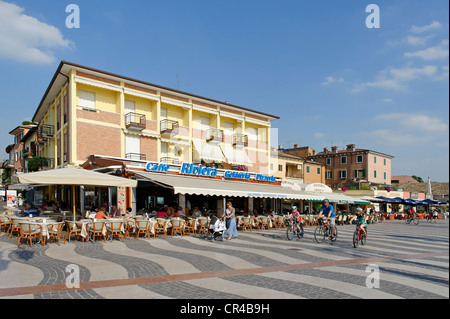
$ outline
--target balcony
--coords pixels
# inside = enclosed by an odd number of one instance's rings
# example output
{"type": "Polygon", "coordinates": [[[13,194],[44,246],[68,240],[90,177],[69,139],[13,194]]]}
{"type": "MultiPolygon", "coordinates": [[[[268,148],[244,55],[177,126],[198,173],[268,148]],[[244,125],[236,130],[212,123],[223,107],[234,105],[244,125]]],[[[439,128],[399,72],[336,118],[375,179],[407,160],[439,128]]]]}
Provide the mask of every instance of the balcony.
{"type": "Polygon", "coordinates": [[[54,125],[42,124],[40,125],[39,125],[36,136],[36,142],[38,145],[42,145],[46,143],[48,140],[54,136],[54,125]]]}
{"type": "Polygon", "coordinates": [[[179,123],[180,122],[171,120],[165,119],[160,121],[160,134],[165,135],[177,135],[179,132],[179,123]]]}
{"type": "Polygon", "coordinates": [[[247,147],[248,145],[248,136],[243,134],[234,134],[233,137],[233,146],[238,147],[247,147]]]}
{"type": "Polygon", "coordinates": [[[216,143],[222,143],[224,138],[223,131],[219,129],[212,129],[214,128],[206,130],[206,138],[207,142],[216,143]]]}
{"type": "Polygon", "coordinates": [[[145,154],[135,153],[128,153],[124,156],[128,159],[135,160],[140,160],[144,161],[146,160],[146,156],[145,154]]]}
{"type": "Polygon", "coordinates": [[[134,113],[130,112],[125,115],[125,124],[127,129],[139,130],[140,131],[144,130],[146,127],[146,116],[142,114],[134,113]]]}
{"type": "Polygon", "coordinates": [[[40,167],[43,168],[54,168],[54,158],[50,158],[40,157],[40,167]]]}
{"type": "Polygon", "coordinates": [[[170,157],[161,157],[160,161],[161,163],[170,164],[179,164],[181,163],[179,159],[170,157]]]}

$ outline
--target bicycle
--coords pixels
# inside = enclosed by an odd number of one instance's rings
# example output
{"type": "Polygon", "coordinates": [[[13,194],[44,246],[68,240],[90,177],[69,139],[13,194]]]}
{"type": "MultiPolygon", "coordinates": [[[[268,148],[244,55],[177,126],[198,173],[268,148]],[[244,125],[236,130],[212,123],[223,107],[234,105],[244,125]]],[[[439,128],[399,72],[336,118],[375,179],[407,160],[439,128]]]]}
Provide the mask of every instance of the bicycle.
{"type": "Polygon", "coordinates": [[[293,219],[290,219],[288,223],[286,233],[288,241],[293,239],[296,234],[298,238],[301,239],[303,238],[304,231],[303,230],[303,225],[300,223],[299,225],[298,223],[299,229],[293,219]]]}
{"type": "MultiPolygon", "coordinates": [[[[359,243],[360,241],[362,245],[366,245],[367,234],[365,233],[364,232],[360,226],[361,226],[361,223],[357,223],[356,225],[356,229],[353,236],[353,244],[354,248],[357,248],[359,243]]],[[[366,231],[367,233],[367,228],[366,231]]]]}
{"type": "Polygon", "coordinates": [[[415,225],[417,225],[419,222],[419,218],[414,214],[410,214],[412,215],[408,215],[405,219],[406,224],[410,224],[412,220],[415,225]]]}
{"type": "Polygon", "coordinates": [[[330,241],[334,242],[335,241],[336,241],[338,234],[337,229],[334,225],[334,235],[335,236],[331,237],[331,226],[328,225],[328,222],[324,222],[322,218],[318,219],[319,226],[315,229],[314,234],[315,242],[320,243],[324,241],[326,237],[329,237],[330,241]]]}

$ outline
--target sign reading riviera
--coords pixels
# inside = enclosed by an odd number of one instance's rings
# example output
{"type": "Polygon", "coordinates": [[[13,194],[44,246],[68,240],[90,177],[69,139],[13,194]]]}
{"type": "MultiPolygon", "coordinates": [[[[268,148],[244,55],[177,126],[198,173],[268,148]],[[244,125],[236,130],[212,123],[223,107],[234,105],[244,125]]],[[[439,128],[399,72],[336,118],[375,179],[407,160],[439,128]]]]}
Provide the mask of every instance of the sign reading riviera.
{"type": "MultiPolygon", "coordinates": [[[[219,172],[217,168],[212,168],[206,167],[201,164],[197,166],[191,163],[183,163],[179,172],[180,174],[189,175],[203,176],[208,177],[217,177],[219,172]]],[[[258,181],[264,181],[275,182],[276,178],[273,176],[268,176],[260,174],[254,174],[247,172],[243,172],[227,170],[223,175],[226,178],[235,179],[250,180],[253,174],[255,175],[254,179],[258,181]]],[[[146,171],[166,173],[169,172],[170,164],[148,162],[145,167],[146,171]]]]}

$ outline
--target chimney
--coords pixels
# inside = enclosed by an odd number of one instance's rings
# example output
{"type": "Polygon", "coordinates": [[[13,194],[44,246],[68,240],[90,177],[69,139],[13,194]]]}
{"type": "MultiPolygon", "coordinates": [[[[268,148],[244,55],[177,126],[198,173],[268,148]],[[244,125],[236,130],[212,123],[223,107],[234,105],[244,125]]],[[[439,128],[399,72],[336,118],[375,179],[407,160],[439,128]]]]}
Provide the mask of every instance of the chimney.
{"type": "Polygon", "coordinates": [[[347,147],[347,151],[355,151],[355,144],[348,144],[347,147]]]}
{"type": "Polygon", "coordinates": [[[338,149],[338,147],[336,146],[332,146],[331,148],[331,152],[334,154],[336,154],[338,149]]]}
{"type": "Polygon", "coordinates": [[[298,144],[294,144],[294,148],[298,148],[298,144]]]}
{"type": "Polygon", "coordinates": [[[329,152],[328,147],[324,147],[323,152],[326,154],[328,154],[328,150],[329,152]]]}

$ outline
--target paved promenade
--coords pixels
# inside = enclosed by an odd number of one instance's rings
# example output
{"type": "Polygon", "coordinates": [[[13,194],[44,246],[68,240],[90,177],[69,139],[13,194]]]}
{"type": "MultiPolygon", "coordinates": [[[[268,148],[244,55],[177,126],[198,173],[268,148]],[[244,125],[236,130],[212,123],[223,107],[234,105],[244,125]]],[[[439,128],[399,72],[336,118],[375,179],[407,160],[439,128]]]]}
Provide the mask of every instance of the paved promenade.
{"type": "Polygon", "coordinates": [[[385,221],[379,224],[369,225],[369,237],[366,245],[354,249],[351,243],[355,225],[338,226],[339,238],[335,243],[327,242],[317,244],[313,237],[314,227],[305,228],[305,238],[287,241],[284,230],[240,231],[238,239],[224,242],[210,242],[194,236],[142,239],[127,239],[123,241],[85,243],[72,239],[71,243],[26,246],[24,242],[18,249],[16,237],[8,238],[4,232],[0,234],[0,298],[80,298],[85,299],[116,298],[190,299],[194,300],[217,299],[354,299],[364,298],[373,299],[436,299],[449,298],[449,220],[441,220],[436,223],[421,221],[419,225],[407,225],[402,221],[385,221]],[[66,280],[71,272],[65,268],[74,264],[79,270],[80,288],[67,287],[66,280]]]}

